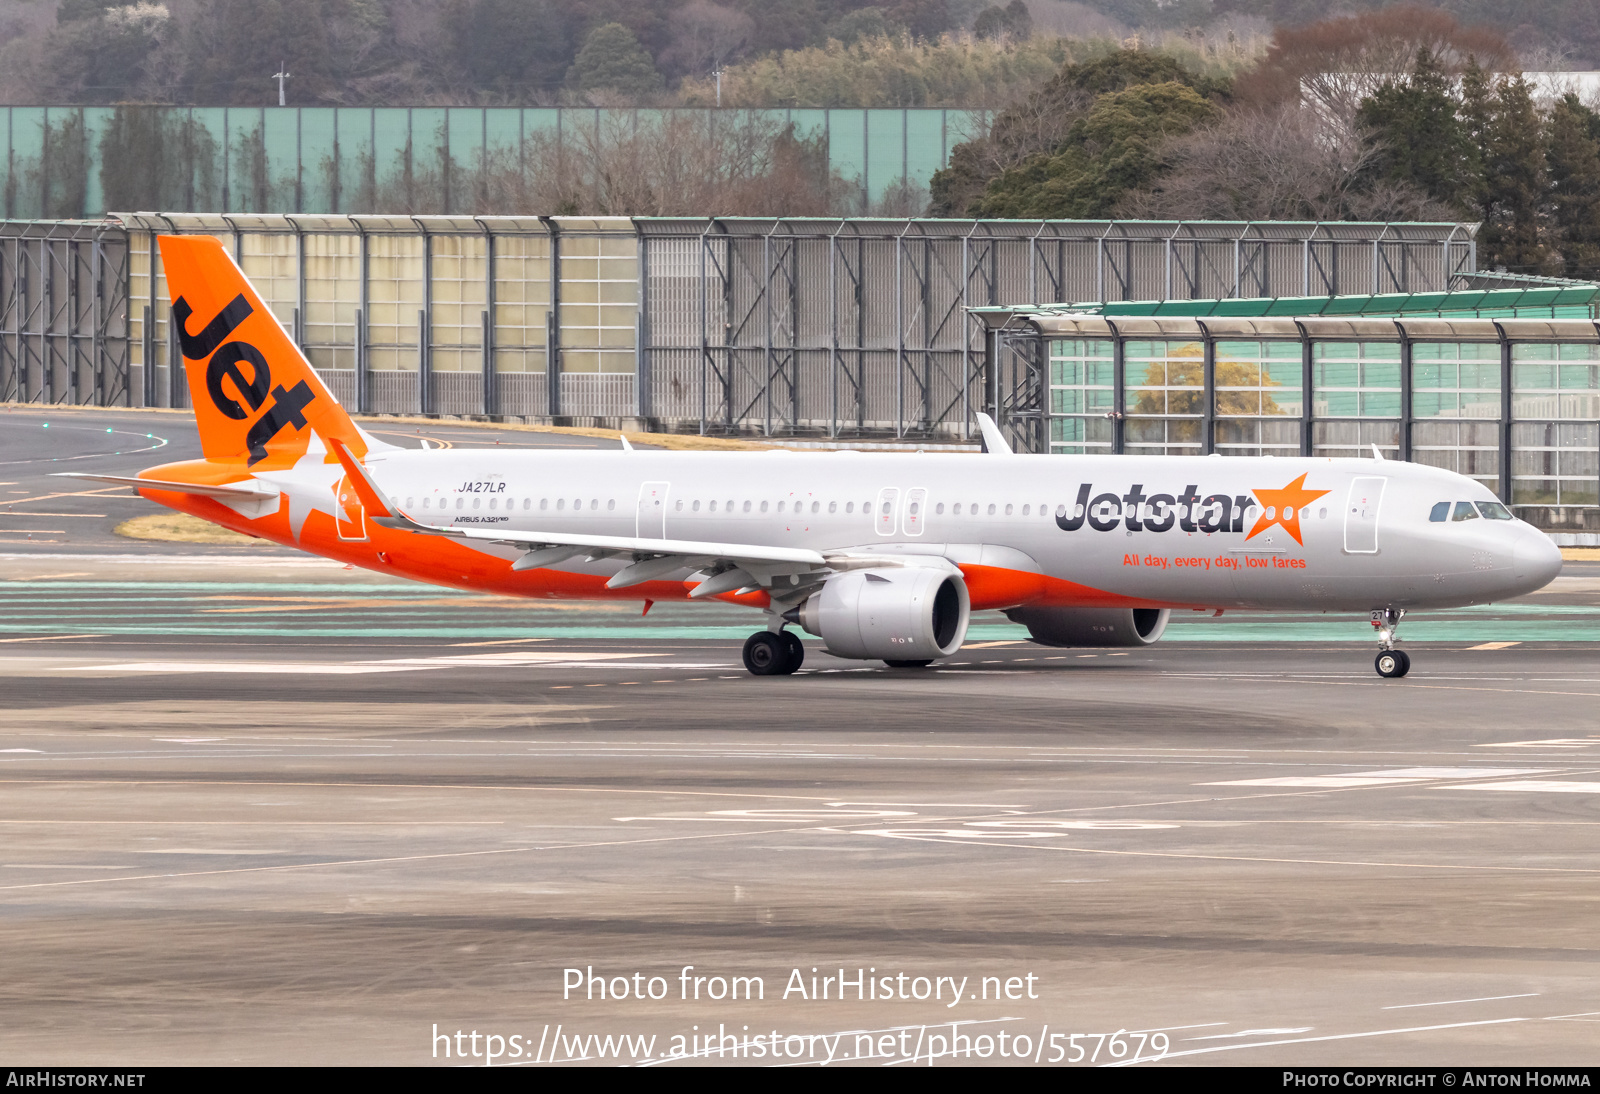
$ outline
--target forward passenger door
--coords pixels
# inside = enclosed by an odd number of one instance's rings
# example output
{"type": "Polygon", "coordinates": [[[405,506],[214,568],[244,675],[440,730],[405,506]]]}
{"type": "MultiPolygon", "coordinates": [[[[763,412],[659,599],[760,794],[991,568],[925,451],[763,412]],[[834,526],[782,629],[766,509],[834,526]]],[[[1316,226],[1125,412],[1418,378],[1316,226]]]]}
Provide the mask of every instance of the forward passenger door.
{"type": "Polygon", "coordinates": [[[1378,553],[1378,525],[1380,506],[1387,478],[1361,476],[1352,480],[1346,506],[1345,519],[1345,552],[1350,553],[1378,553]]]}

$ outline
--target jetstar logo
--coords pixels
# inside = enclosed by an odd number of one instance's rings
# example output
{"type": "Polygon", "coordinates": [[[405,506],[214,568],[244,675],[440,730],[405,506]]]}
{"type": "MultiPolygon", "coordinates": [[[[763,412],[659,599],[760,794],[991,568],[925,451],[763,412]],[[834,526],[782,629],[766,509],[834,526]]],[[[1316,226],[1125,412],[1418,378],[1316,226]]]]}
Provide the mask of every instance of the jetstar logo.
{"type": "Polygon", "coordinates": [[[272,403],[245,435],[251,466],[267,457],[266,444],[286,426],[301,430],[307,425],[303,412],[316,396],[304,379],[290,389],[272,386],[270,367],[264,355],[254,345],[238,340],[224,342],[254,311],[242,293],[213,317],[197,335],[187,330],[193,307],[181,295],[173,304],[172,311],[184,357],[195,362],[210,358],[206,373],[206,387],[214,407],[229,419],[244,421],[266,404],[270,394],[272,403]],[[229,380],[238,396],[249,405],[248,411],[223,385],[229,380]]]}
{"type": "Polygon", "coordinates": [[[1244,533],[1244,521],[1253,507],[1260,511],[1245,538],[1250,539],[1278,524],[1299,544],[1303,544],[1299,520],[1304,508],[1330,492],[1325,490],[1307,490],[1304,473],[1280,490],[1253,489],[1247,496],[1219,493],[1203,494],[1192,484],[1176,495],[1163,493],[1145,494],[1141,483],[1122,494],[1107,492],[1095,494],[1093,484],[1081,484],[1073,510],[1058,509],[1055,521],[1063,531],[1076,531],[1086,524],[1096,531],[1111,531],[1120,525],[1131,531],[1167,532],[1175,527],[1184,532],[1244,533]]]}

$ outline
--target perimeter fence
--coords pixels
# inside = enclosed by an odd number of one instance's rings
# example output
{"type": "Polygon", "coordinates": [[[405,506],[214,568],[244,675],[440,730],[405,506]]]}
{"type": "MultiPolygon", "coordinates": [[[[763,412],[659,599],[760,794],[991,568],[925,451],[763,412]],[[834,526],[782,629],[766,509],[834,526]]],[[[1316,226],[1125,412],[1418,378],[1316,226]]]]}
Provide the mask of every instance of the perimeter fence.
{"type": "Polygon", "coordinates": [[[366,413],[463,415],[595,423],[642,422],[662,430],[797,437],[947,440],[972,436],[975,411],[1014,403],[993,360],[995,344],[967,309],[1014,302],[1168,300],[1439,291],[1476,267],[1472,227],[1458,224],[1371,224],[659,218],[270,216],[139,213],[93,222],[0,223],[0,400],[182,406],[188,399],[168,328],[168,303],[156,240],[161,233],[206,233],[221,240],[342,401],[366,413]]]}

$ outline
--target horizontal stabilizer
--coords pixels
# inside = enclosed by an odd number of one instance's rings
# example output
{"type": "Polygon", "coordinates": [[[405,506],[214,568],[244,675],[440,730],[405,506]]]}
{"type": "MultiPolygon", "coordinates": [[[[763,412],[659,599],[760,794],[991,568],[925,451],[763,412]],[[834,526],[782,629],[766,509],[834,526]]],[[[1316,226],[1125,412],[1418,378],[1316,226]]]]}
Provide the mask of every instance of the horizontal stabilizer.
{"type": "Polygon", "coordinates": [[[52,477],[67,477],[141,489],[148,489],[210,497],[243,500],[258,500],[267,496],[275,496],[279,491],[254,484],[253,479],[248,485],[244,483],[223,485],[189,483],[138,477],[99,475],[83,473],[57,473],[52,477]]]}

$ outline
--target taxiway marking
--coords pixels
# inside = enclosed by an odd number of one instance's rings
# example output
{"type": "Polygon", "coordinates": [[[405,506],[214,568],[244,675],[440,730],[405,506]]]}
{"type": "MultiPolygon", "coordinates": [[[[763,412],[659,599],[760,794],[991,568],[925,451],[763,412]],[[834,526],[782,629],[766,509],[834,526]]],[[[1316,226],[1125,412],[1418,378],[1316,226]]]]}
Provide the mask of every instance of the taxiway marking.
{"type": "Polygon", "coordinates": [[[1480,997],[1454,1000],[1386,1006],[1380,1009],[1386,1010],[1402,1009],[1471,1003],[1476,1002],[1535,997],[1542,993],[1523,993],[1491,997],[1480,997]]]}

